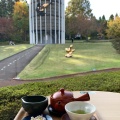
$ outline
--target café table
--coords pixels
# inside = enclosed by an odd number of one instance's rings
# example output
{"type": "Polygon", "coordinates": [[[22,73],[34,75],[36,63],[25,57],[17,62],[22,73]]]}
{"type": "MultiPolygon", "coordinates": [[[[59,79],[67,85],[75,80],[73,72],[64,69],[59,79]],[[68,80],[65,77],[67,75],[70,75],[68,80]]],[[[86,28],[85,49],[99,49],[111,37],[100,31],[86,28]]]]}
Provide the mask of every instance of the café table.
{"type": "MultiPolygon", "coordinates": [[[[93,116],[95,116],[97,120],[120,120],[120,93],[113,92],[99,91],[73,91],[74,98],[75,96],[76,98],[85,93],[88,92],[90,96],[90,101],[87,101],[87,102],[92,104],[96,106],[96,110],[97,108],[95,115],[93,116]]],[[[27,114],[24,110],[25,109],[21,108],[20,109],[14,119],[15,120],[22,120],[22,118],[23,118],[28,115],[27,114]]],[[[51,116],[53,120],[61,120],[61,118],[59,117],[55,117],[57,116],[49,115],[51,116]]],[[[49,114],[49,113],[47,109],[46,110],[46,114],[50,115],[49,114]]],[[[51,96],[47,96],[49,100],[50,97],[51,96]]]]}

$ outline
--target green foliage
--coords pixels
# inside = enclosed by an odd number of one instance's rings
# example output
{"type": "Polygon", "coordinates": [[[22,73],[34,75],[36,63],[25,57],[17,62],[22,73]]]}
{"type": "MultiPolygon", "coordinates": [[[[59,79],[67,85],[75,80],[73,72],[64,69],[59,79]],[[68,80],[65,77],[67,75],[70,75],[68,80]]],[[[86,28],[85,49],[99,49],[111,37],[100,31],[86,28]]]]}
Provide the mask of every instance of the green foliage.
{"type": "Polygon", "coordinates": [[[112,42],[113,46],[119,54],[120,52],[120,17],[116,17],[114,20],[110,20],[108,23],[108,29],[106,30],[108,38],[109,37],[110,38],[114,38],[114,40],[112,42]]]}
{"type": "Polygon", "coordinates": [[[7,17],[12,15],[13,7],[14,1],[12,0],[0,0],[0,17],[7,17]]]}
{"type": "Polygon", "coordinates": [[[15,33],[16,40],[20,40],[18,41],[23,40],[25,40],[26,42],[27,38],[27,33],[29,30],[29,9],[27,3],[22,1],[18,1],[20,2],[16,2],[14,6],[13,18],[14,24],[16,28],[16,33],[15,31],[16,35],[15,33]]]}
{"type": "Polygon", "coordinates": [[[109,18],[109,20],[114,20],[114,15],[112,13],[109,18]]]}
{"type": "Polygon", "coordinates": [[[91,16],[91,12],[92,10],[90,8],[90,2],[87,0],[70,0],[68,4],[68,7],[66,9],[66,15],[69,16],[76,16],[82,14],[82,15],[87,17],[91,16]]]}
{"type": "Polygon", "coordinates": [[[113,20],[108,21],[107,25],[108,29],[106,30],[107,34],[108,37],[111,38],[119,38],[120,36],[120,17],[117,17],[113,20]]]}
{"type": "Polygon", "coordinates": [[[90,7],[90,2],[87,0],[70,0],[68,4],[68,7],[66,8],[65,15],[66,25],[65,23],[66,27],[66,35],[70,37],[69,38],[75,37],[75,35],[80,34],[83,36],[85,36],[89,34],[89,33],[87,32],[91,30],[89,29],[91,24],[92,24],[91,17],[93,17],[91,11],[92,11],[90,7]]]}
{"type": "Polygon", "coordinates": [[[111,39],[113,47],[116,49],[117,53],[119,53],[120,55],[120,38],[116,38],[112,40],[111,39]]]}
{"type": "Polygon", "coordinates": [[[66,90],[73,91],[82,91],[86,90],[93,91],[105,91],[116,92],[120,93],[120,71],[116,71],[118,72],[98,73],[84,76],[76,76],[68,78],[58,79],[57,79],[54,81],[38,82],[29,83],[12,87],[6,87],[0,88],[0,120],[7,120],[11,118],[13,119],[19,110],[21,106],[21,97],[28,95],[43,95],[47,96],[52,94],[57,91],[61,88],[65,88],[66,90]]]}
{"type": "MultiPolygon", "coordinates": [[[[15,2],[20,1],[18,0],[0,0],[0,17],[11,17],[13,12],[13,7],[15,2]]],[[[25,1],[26,0],[24,0],[24,1],[25,1]]]]}

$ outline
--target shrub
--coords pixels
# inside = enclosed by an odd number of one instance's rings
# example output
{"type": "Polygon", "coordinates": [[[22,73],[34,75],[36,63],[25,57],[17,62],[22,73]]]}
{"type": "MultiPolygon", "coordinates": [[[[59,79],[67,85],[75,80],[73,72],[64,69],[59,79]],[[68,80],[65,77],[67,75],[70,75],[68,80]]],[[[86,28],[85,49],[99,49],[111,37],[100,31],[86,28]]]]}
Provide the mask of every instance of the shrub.
{"type": "Polygon", "coordinates": [[[112,44],[113,46],[120,55],[120,38],[115,38],[117,39],[112,40],[112,44]]]}
{"type": "Polygon", "coordinates": [[[107,27],[109,28],[106,29],[107,37],[110,38],[116,38],[111,42],[113,43],[113,47],[115,48],[118,53],[120,53],[120,18],[118,15],[117,18],[116,16],[114,20],[111,20],[107,22],[107,27]]]}

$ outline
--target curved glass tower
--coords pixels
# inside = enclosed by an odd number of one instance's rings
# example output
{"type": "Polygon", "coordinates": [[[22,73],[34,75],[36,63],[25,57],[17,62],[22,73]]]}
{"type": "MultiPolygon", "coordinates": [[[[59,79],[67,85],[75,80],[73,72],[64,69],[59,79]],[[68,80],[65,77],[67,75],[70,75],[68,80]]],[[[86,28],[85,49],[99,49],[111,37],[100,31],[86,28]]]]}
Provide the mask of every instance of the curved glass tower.
{"type": "Polygon", "coordinates": [[[29,9],[29,16],[30,36],[30,44],[64,44],[65,42],[65,21],[64,4],[64,0],[30,0],[29,9]]]}

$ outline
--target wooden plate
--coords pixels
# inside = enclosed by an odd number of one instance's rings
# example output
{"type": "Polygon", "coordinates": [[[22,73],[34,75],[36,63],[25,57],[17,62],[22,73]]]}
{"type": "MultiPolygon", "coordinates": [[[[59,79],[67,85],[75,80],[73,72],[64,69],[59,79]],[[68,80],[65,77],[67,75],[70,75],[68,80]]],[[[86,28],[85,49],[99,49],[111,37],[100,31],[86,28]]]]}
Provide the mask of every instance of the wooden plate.
{"type": "MultiPolygon", "coordinates": [[[[61,120],[70,120],[69,116],[67,115],[69,114],[64,114],[61,118],[61,120]]],[[[92,120],[96,120],[98,119],[94,116],[93,116],[89,119],[92,120]]]]}

